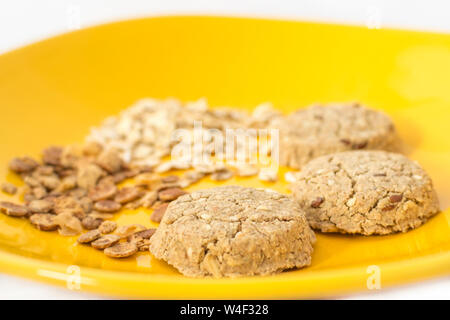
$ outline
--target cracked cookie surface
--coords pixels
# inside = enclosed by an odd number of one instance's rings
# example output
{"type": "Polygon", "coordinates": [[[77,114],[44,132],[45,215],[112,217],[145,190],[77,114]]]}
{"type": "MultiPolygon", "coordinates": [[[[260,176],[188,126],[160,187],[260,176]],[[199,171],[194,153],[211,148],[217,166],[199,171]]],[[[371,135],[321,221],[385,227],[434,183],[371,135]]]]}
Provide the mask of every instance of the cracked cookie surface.
{"type": "Polygon", "coordinates": [[[150,250],[153,255],[168,262],[185,275],[195,277],[209,276],[218,277],[231,277],[260,274],[264,275],[276,273],[286,269],[303,267],[310,264],[315,236],[308,224],[303,211],[290,197],[272,191],[234,186],[225,186],[195,192],[180,197],[169,205],[161,223],[151,240],[150,250]]]}
{"type": "Polygon", "coordinates": [[[272,123],[272,127],[279,130],[280,144],[280,164],[299,169],[311,159],[324,155],[351,150],[375,150],[398,151],[400,145],[393,122],[388,116],[381,112],[366,108],[356,103],[351,104],[341,104],[322,106],[314,106],[299,110],[285,117],[276,118],[272,123]]]}
{"type": "Polygon", "coordinates": [[[436,193],[430,178],[420,165],[402,155],[383,151],[349,151],[320,157],[309,162],[297,175],[292,187],[294,198],[305,211],[308,221],[312,228],[324,232],[334,232],[369,235],[376,234],[382,235],[397,232],[405,232],[421,225],[440,210],[436,193]]]}

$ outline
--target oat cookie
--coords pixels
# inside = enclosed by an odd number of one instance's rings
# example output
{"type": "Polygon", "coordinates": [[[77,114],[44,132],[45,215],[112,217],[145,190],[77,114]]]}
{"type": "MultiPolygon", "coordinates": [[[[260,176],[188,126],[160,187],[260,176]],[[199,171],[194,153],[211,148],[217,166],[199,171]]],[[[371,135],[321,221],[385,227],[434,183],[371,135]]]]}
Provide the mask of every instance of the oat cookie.
{"type": "Polygon", "coordinates": [[[225,186],[195,192],[180,197],[169,205],[160,225],[150,240],[150,250],[157,258],[165,260],[185,275],[195,277],[207,276],[226,277],[276,273],[286,269],[308,266],[311,262],[312,245],[315,237],[307,222],[303,212],[296,203],[286,196],[272,191],[234,186],[225,186]]]}
{"type": "Polygon", "coordinates": [[[305,211],[309,222],[312,227],[323,232],[334,232],[369,235],[376,234],[382,235],[401,231],[402,232],[418,227],[439,211],[438,199],[431,180],[424,170],[416,163],[402,155],[383,151],[349,151],[320,157],[309,162],[296,177],[297,181],[293,183],[292,188],[294,197],[305,211]]]}
{"type": "Polygon", "coordinates": [[[398,151],[399,143],[394,125],[389,117],[383,113],[363,107],[356,103],[346,104],[323,106],[314,106],[299,110],[285,117],[275,119],[271,126],[279,130],[280,144],[280,164],[299,169],[310,160],[319,156],[343,151],[364,149],[373,150],[398,151]]]}

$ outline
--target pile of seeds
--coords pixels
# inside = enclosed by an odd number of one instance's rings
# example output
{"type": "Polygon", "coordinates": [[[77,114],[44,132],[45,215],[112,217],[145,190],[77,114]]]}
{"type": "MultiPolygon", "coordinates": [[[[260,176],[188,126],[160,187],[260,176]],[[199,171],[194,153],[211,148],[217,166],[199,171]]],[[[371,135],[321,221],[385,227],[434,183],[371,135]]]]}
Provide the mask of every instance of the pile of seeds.
{"type": "MultiPolygon", "coordinates": [[[[115,149],[105,148],[95,143],[89,143],[81,147],[50,147],[42,151],[42,163],[29,157],[15,158],[10,162],[9,168],[20,176],[26,185],[22,188],[24,205],[5,201],[0,202],[0,211],[10,216],[29,218],[32,225],[43,231],[57,231],[64,236],[74,236],[90,230],[79,237],[79,243],[91,243],[92,247],[103,250],[109,257],[126,257],[140,250],[147,250],[150,238],[154,231],[138,225],[117,227],[115,222],[108,220],[123,208],[135,209],[141,207],[155,209],[150,219],[155,222],[160,222],[169,202],[186,193],[180,186],[187,186],[199,179],[198,174],[187,173],[181,178],[177,176],[162,177],[145,166],[133,167],[124,163],[115,149]],[[119,188],[118,184],[130,178],[134,178],[134,184],[119,188]]],[[[18,188],[9,183],[4,183],[1,189],[6,193],[14,195],[18,188]]]]}
{"type": "MultiPolygon", "coordinates": [[[[200,159],[204,153],[214,153],[215,139],[210,129],[218,130],[223,133],[228,129],[267,128],[269,123],[282,115],[269,104],[263,104],[257,107],[251,115],[243,112],[225,108],[209,109],[204,98],[184,105],[177,100],[171,99],[166,100],[144,99],[122,112],[117,116],[107,118],[100,127],[94,127],[87,138],[88,142],[95,142],[103,146],[113,147],[117,149],[122,160],[127,164],[140,165],[155,167],[155,171],[161,173],[176,169],[186,169],[193,168],[202,173],[212,174],[211,178],[218,181],[226,180],[232,177],[234,171],[240,176],[248,176],[257,175],[259,170],[255,167],[248,164],[239,164],[235,166],[235,170],[231,170],[221,165],[198,165],[194,159],[200,159]],[[178,129],[183,129],[183,134],[190,135],[192,144],[194,134],[203,136],[203,142],[200,148],[193,147],[193,154],[186,158],[162,162],[163,158],[170,155],[179,138],[174,132],[178,129]],[[196,128],[194,123],[201,123],[201,128],[196,128]]],[[[243,145],[236,141],[236,153],[251,154],[258,150],[243,150],[249,145],[243,145]]],[[[260,173],[259,178],[264,181],[272,181],[276,180],[272,173],[260,173]]]]}
{"type": "MultiPolygon", "coordinates": [[[[193,150],[199,153],[210,152],[214,145],[214,140],[208,129],[224,130],[230,128],[264,128],[280,114],[267,104],[259,106],[251,115],[226,108],[210,110],[204,100],[183,104],[176,100],[158,100],[146,99],[125,110],[119,116],[107,118],[99,128],[93,128],[84,145],[63,147],[53,146],[42,151],[42,162],[28,157],[14,158],[9,165],[10,170],[19,175],[25,184],[21,189],[24,205],[6,201],[0,202],[0,211],[10,216],[28,218],[33,226],[42,231],[57,231],[64,236],[79,236],[78,242],[103,251],[107,256],[117,258],[128,257],[139,251],[148,250],[150,238],[156,230],[139,225],[117,226],[111,219],[122,209],[152,208],[153,212],[150,218],[153,222],[160,222],[169,203],[186,193],[183,189],[207,176],[216,181],[228,180],[235,175],[245,177],[258,175],[259,179],[266,181],[276,181],[276,174],[248,164],[226,166],[222,163],[199,164],[189,159],[164,161],[163,158],[171,154],[172,148],[177,141],[173,136],[175,129],[183,129],[190,134],[194,134],[194,121],[201,121],[201,134],[207,138],[202,150],[193,150]],[[159,175],[172,170],[188,170],[181,177],[173,175],[163,177],[159,175]],[[119,188],[119,184],[132,177],[134,183],[119,188]]],[[[10,183],[3,183],[0,188],[4,193],[12,195],[18,193],[18,188],[10,183]]],[[[236,148],[245,147],[238,144],[236,148]]]]}
{"type": "Polygon", "coordinates": [[[132,255],[139,251],[148,251],[151,237],[157,229],[153,228],[148,229],[141,225],[136,224],[119,227],[117,228],[116,222],[109,221],[105,221],[100,224],[98,228],[89,231],[83,234],[78,238],[78,242],[84,244],[89,244],[94,248],[100,250],[104,250],[104,254],[112,258],[124,258],[132,255]],[[113,235],[113,231],[117,231],[113,235]]]}

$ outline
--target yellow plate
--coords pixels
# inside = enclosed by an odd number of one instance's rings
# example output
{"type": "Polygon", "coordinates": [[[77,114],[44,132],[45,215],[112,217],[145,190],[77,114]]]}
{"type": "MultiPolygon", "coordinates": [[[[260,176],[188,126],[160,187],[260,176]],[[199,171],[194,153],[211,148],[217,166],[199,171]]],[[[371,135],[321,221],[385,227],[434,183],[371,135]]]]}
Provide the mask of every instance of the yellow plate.
{"type": "MultiPolygon", "coordinates": [[[[285,112],[316,102],[359,100],[377,109],[383,109],[393,117],[402,137],[411,148],[410,157],[420,162],[434,179],[444,211],[416,230],[403,234],[379,237],[364,237],[319,234],[311,267],[274,276],[216,280],[210,279],[188,279],[146,253],[121,261],[110,259],[90,247],[77,245],[75,239],[38,231],[26,221],[0,215],[0,271],[83,290],[130,297],[174,298],[287,298],[327,296],[371,288],[379,272],[382,287],[449,273],[450,269],[450,141],[448,137],[450,122],[450,35],[389,30],[373,30],[357,27],[269,20],[208,17],[161,17],[113,23],[59,36],[0,56],[0,134],[1,140],[0,179],[18,183],[18,179],[6,170],[7,161],[14,156],[26,154],[37,156],[42,148],[50,144],[67,144],[81,142],[91,126],[96,125],[105,117],[116,113],[139,98],[172,96],[185,100],[207,97],[211,105],[229,105],[249,109],[262,102],[269,101],[285,112]]],[[[122,223],[139,222],[149,225],[148,211],[122,212],[117,219],[122,223]]],[[[268,187],[286,192],[286,183],[264,184],[251,178],[226,182],[268,187]]],[[[212,186],[212,181],[203,181],[195,189],[212,186]]]]}

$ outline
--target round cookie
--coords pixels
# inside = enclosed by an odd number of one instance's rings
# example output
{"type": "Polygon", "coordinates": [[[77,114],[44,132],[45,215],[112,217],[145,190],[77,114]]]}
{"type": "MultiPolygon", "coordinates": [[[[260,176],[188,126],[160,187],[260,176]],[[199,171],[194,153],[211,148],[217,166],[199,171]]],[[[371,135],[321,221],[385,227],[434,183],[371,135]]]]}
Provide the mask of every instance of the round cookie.
{"type": "Polygon", "coordinates": [[[251,275],[264,275],[276,273],[285,269],[298,268],[310,265],[315,237],[302,210],[290,197],[272,191],[234,186],[225,186],[195,192],[180,197],[169,205],[161,223],[151,240],[150,251],[157,258],[165,260],[186,276],[199,277],[203,276],[224,277],[231,277],[251,275]]]}
{"type": "Polygon", "coordinates": [[[350,151],[320,157],[309,162],[297,175],[292,187],[294,197],[306,212],[307,219],[312,228],[325,232],[334,232],[369,235],[376,234],[383,235],[401,231],[402,232],[418,227],[439,211],[439,204],[431,179],[419,165],[402,155],[381,151],[350,151]]]}
{"type": "Polygon", "coordinates": [[[314,106],[299,110],[285,117],[276,118],[270,126],[279,130],[280,144],[280,164],[299,169],[310,160],[319,156],[343,151],[364,149],[373,150],[398,151],[398,140],[394,124],[388,116],[381,112],[366,108],[356,103],[348,104],[321,106],[314,106]]]}

